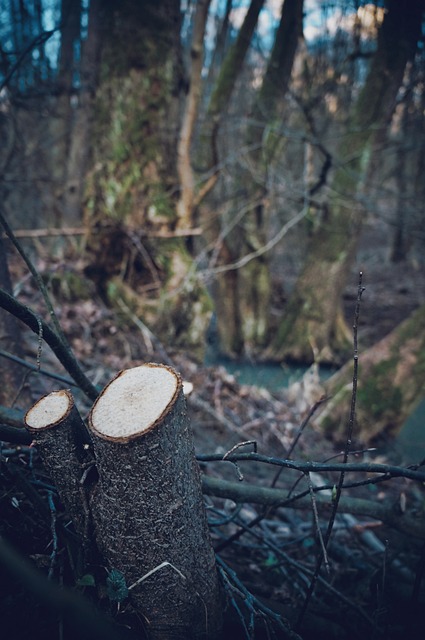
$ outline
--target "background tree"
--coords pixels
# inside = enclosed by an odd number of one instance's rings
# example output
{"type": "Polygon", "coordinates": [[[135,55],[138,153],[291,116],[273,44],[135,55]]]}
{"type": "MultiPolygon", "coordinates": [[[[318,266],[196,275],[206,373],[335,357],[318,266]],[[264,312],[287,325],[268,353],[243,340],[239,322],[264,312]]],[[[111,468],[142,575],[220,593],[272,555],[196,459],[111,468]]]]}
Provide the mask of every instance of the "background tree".
{"type": "Polygon", "coordinates": [[[271,273],[268,258],[268,252],[263,250],[267,243],[270,231],[267,180],[267,174],[278,144],[273,131],[281,116],[282,106],[289,84],[297,48],[302,35],[303,0],[287,0],[282,4],[280,19],[261,86],[254,97],[251,109],[247,116],[247,125],[244,135],[243,151],[240,155],[240,168],[235,177],[238,196],[228,213],[221,222],[216,218],[215,233],[220,239],[216,262],[217,275],[214,282],[218,333],[222,352],[229,356],[254,355],[265,347],[269,338],[271,286],[271,273]],[[237,205],[245,212],[238,220],[237,205]],[[223,228],[227,225],[230,231],[223,233],[223,228]],[[252,257],[244,264],[246,256],[252,257]]]}
{"type": "Polygon", "coordinates": [[[421,24],[424,8],[422,2],[395,2],[389,0],[378,35],[377,48],[365,84],[352,108],[345,133],[338,147],[332,184],[323,219],[308,248],[308,255],[291,298],[286,306],[283,319],[269,353],[277,359],[289,359],[304,362],[313,362],[316,353],[319,360],[331,362],[340,361],[348,356],[349,338],[341,307],[341,297],[356,250],[364,216],[363,209],[357,199],[370,164],[370,157],[373,152],[373,142],[379,134],[389,126],[407,64],[413,59],[421,32],[421,24]]]}
{"type": "Polygon", "coordinates": [[[87,224],[90,229],[86,254],[89,258],[85,273],[95,280],[102,294],[111,301],[122,299],[151,326],[155,325],[157,334],[163,339],[199,348],[208,320],[209,299],[202,287],[188,277],[188,271],[191,261],[184,239],[174,232],[178,219],[176,208],[178,187],[177,156],[181,98],[184,85],[180,36],[181,18],[179,1],[165,0],[154,5],[107,2],[102,5],[100,70],[95,106],[95,125],[92,134],[92,168],[87,196],[87,224]]]}
{"type": "Polygon", "coordinates": [[[183,7],[177,1],[146,7],[109,2],[55,3],[48,22],[42,3],[35,14],[26,3],[4,3],[2,32],[2,71],[8,94],[2,101],[1,122],[7,144],[2,148],[3,194],[14,226],[42,227],[65,226],[85,234],[79,253],[87,275],[95,282],[102,296],[153,329],[161,340],[203,356],[206,328],[214,311],[221,353],[237,357],[343,362],[351,341],[343,318],[342,293],[358,247],[372,227],[381,226],[387,244],[395,224],[404,238],[403,258],[419,265],[422,245],[420,196],[423,173],[422,57],[415,47],[420,34],[421,3],[389,3],[385,17],[380,5],[321,4],[318,9],[324,28],[313,33],[312,7],[297,0],[286,0],[276,7],[254,0],[246,8],[230,2],[215,6],[206,1],[183,7]]]}

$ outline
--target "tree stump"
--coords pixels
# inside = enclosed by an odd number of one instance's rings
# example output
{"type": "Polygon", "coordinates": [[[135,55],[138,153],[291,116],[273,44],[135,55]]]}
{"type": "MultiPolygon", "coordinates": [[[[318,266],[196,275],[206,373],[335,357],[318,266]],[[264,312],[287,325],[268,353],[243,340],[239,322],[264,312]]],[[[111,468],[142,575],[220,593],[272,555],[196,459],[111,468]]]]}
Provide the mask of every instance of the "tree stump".
{"type": "Polygon", "coordinates": [[[39,399],[28,412],[25,417],[25,423],[35,442],[39,451],[43,462],[79,535],[86,543],[88,537],[89,515],[88,497],[83,481],[86,470],[94,463],[89,444],[90,440],[88,432],[74,403],[73,396],[69,390],[62,390],[53,392],[39,399]]]}
{"type": "Polygon", "coordinates": [[[99,479],[91,501],[97,544],[108,564],[112,576],[122,575],[125,579],[123,596],[127,589],[133,605],[144,620],[149,638],[173,639],[216,638],[221,629],[222,605],[218,576],[204,508],[199,468],[194,453],[193,438],[187,414],[181,378],[173,369],[163,365],[147,364],[120,373],[107,385],[93,406],[89,418],[99,479]]]}

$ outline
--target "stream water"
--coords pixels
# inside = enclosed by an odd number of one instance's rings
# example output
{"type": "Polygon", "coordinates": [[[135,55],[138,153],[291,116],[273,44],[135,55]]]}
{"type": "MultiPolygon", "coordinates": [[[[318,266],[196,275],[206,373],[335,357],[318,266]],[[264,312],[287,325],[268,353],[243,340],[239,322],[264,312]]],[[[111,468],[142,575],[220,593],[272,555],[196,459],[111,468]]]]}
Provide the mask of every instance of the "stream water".
{"type": "MultiPolygon", "coordinates": [[[[302,378],[308,367],[296,367],[287,365],[269,364],[262,364],[246,362],[237,362],[225,359],[210,354],[204,364],[224,367],[230,374],[234,375],[240,384],[251,385],[265,388],[272,393],[285,389],[302,378]]],[[[425,457],[425,398],[407,420],[396,439],[390,444],[391,452],[408,463],[417,463],[425,457]]],[[[331,376],[335,369],[328,367],[320,367],[320,378],[324,380],[331,376]]]]}
{"type": "MultiPolygon", "coordinates": [[[[298,367],[286,365],[255,363],[240,361],[234,361],[218,357],[210,356],[206,360],[205,365],[223,366],[230,374],[234,375],[239,383],[245,385],[251,385],[265,388],[271,392],[276,392],[289,387],[292,384],[300,380],[309,367],[298,367]]],[[[320,371],[320,375],[323,380],[327,379],[333,373],[334,369],[321,367],[320,371]]]]}

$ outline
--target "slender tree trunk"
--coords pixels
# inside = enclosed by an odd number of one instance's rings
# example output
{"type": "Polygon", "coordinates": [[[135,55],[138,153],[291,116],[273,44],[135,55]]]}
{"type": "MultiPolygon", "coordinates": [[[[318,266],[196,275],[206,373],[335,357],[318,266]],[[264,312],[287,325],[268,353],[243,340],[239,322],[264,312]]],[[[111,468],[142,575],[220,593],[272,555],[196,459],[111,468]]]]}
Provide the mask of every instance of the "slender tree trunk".
{"type": "Polygon", "coordinates": [[[62,195],[62,208],[63,218],[67,226],[78,226],[82,220],[84,188],[90,154],[90,132],[93,126],[93,107],[98,79],[99,63],[99,23],[101,8],[101,0],[91,0],[89,7],[88,26],[87,38],[81,42],[81,58],[78,71],[80,78],[79,86],[74,98],[76,103],[72,110],[72,117],[70,129],[70,137],[65,168],[64,187],[62,195]]]}
{"type": "MultiPolygon", "coordinates": [[[[49,122],[51,143],[49,173],[53,183],[48,207],[50,214],[50,223],[54,222],[58,227],[63,223],[64,213],[63,205],[66,198],[66,186],[67,169],[71,140],[72,125],[74,117],[73,97],[75,85],[75,77],[79,70],[75,54],[77,46],[81,39],[80,27],[81,17],[81,3],[70,0],[61,0],[61,42],[58,66],[57,96],[51,100],[52,115],[49,122]]],[[[75,223],[74,219],[71,224],[75,223]]]]}
{"type": "MultiPolygon", "coordinates": [[[[245,256],[256,252],[261,254],[261,248],[267,244],[269,230],[267,200],[266,174],[274,155],[276,144],[273,134],[265,136],[266,129],[277,119],[288,88],[297,47],[302,36],[303,0],[285,0],[282,6],[281,17],[263,81],[249,116],[250,125],[246,135],[247,160],[239,178],[239,190],[242,195],[247,211],[232,231],[224,236],[217,265],[237,263],[245,256]]],[[[216,288],[220,295],[215,295],[218,332],[222,351],[228,355],[257,355],[269,342],[269,327],[271,284],[267,251],[237,269],[225,270],[217,276],[216,288]]]]}
{"type": "Polygon", "coordinates": [[[191,145],[202,89],[202,72],[204,53],[204,45],[205,29],[211,0],[201,0],[197,3],[194,23],[190,55],[191,60],[189,92],[186,98],[185,106],[178,144],[178,163],[177,167],[180,185],[180,196],[176,206],[179,227],[189,229],[192,225],[195,191],[194,175],[191,162],[191,145]]]}
{"type": "Polygon", "coordinates": [[[320,361],[341,362],[348,356],[350,348],[350,335],[344,321],[341,302],[342,293],[350,267],[355,256],[364,214],[356,199],[364,180],[372,153],[372,142],[390,123],[397,95],[407,63],[413,58],[420,33],[423,6],[415,0],[389,0],[383,22],[378,35],[378,46],[366,82],[349,117],[348,132],[344,137],[337,152],[338,164],[333,177],[332,186],[322,224],[312,240],[306,261],[285,311],[284,317],[268,355],[277,360],[294,360],[308,363],[313,361],[316,351],[320,361]]]}
{"type": "Polygon", "coordinates": [[[225,58],[222,65],[210,99],[200,137],[200,141],[202,153],[202,161],[198,163],[198,170],[203,170],[211,174],[209,178],[202,187],[198,196],[198,202],[213,188],[218,178],[218,159],[217,138],[221,121],[225,114],[235,87],[235,83],[241,72],[245,58],[249,49],[254,31],[256,27],[259,15],[265,0],[251,0],[248,10],[235,42],[230,49],[225,58]]]}
{"type": "MultiPolygon", "coordinates": [[[[25,384],[26,372],[21,365],[10,361],[0,356],[0,376],[1,380],[0,391],[0,405],[4,405],[7,407],[15,406],[16,401],[20,407],[30,401],[31,396],[28,388],[25,384]]],[[[0,308],[0,348],[9,353],[23,357],[22,346],[22,338],[19,324],[14,316],[0,308]]],[[[2,228],[0,224],[0,287],[12,295],[12,286],[7,261],[5,242],[1,237],[2,228]]]]}
{"type": "Polygon", "coordinates": [[[408,159],[407,147],[408,141],[408,120],[409,102],[406,101],[402,108],[403,109],[400,120],[401,137],[397,154],[395,170],[395,179],[397,191],[397,195],[394,226],[395,226],[390,253],[390,260],[395,263],[401,262],[405,260],[408,252],[407,237],[407,219],[408,215],[406,210],[409,205],[408,198],[408,169],[407,165],[408,159]]]}

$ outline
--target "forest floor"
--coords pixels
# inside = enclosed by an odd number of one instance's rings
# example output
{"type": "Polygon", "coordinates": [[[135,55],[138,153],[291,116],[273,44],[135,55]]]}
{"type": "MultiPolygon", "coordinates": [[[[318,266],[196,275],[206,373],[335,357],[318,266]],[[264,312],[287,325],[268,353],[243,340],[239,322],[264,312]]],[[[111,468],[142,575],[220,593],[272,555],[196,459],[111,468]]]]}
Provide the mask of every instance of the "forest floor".
{"type": "MultiPolygon", "coordinates": [[[[424,540],[411,537],[368,517],[338,514],[328,550],[329,572],[322,568],[311,603],[296,631],[303,640],[337,639],[418,640],[423,637],[423,608],[425,604],[424,565],[424,540]]],[[[275,508],[267,509],[255,504],[238,505],[228,499],[206,498],[213,544],[228,569],[229,593],[225,637],[261,639],[290,637],[278,623],[280,614],[295,628],[321,549],[312,503],[308,509],[275,508]]],[[[285,459],[308,412],[304,404],[289,400],[288,395],[242,385],[222,367],[204,367],[183,353],[167,351],[166,358],[194,387],[187,399],[197,454],[224,454],[241,442],[255,442],[259,453],[285,459]]],[[[64,330],[92,382],[103,387],[119,370],[149,361],[164,361],[164,353],[155,349],[129,317],[118,315],[103,305],[93,292],[77,302],[59,281],[70,265],[46,260],[37,263],[41,273],[51,281],[58,315],[64,330]]],[[[47,504],[44,473],[36,452],[26,446],[5,445],[2,449],[1,463],[5,471],[0,480],[0,533],[47,574],[49,567],[58,581],[70,585],[69,561],[60,542],[53,562],[54,525],[44,520],[30,494],[33,487],[47,504]],[[11,470],[19,469],[20,485],[11,470]]],[[[365,246],[363,267],[365,292],[361,308],[360,337],[365,347],[388,332],[425,299],[425,283],[422,271],[404,264],[390,266],[371,250],[365,246]]],[[[0,626],[11,640],[33,639],[35,626],[48,638],[68,638],[55,614],[40,605],[35,595],[29,595],[22,582],[0,578],[0,626]]],[[[418,514],[425,509],[424,486],[399,477],[383,482],[344,489],[344,495],[362,498],[418,514]]],[[[305,474],[285,469],[277,480],[275,465],[241,461],[242,482],[268,487],[273,484],[289,493],[326,483],[332,486],[338,482],[339,473],[310,474],[311,487],[305,474]]],[[[290,457],[295,460],[341,460],[341,451],[307,423],[290,457]]],[[[41,297],[14,257],[10,268],[19,299],[41,313],[41,297]]],[[[239,471],[232,463],[222,462],[200,462],[203,474],[234,481],[240,480],[239,471]]],[[[34,400],[60,385],[46,376],[32,374],[28,380],[34,400]]],[[[357,291],[358,266],[353,271],[353,284],[347,287],[345,297],[347,320],[351,323],[357,291]]],[[[100,603],[124,629],[133,624],[126,604],[121,609],[100,603]]],[[[387,462],[381,451],[363,451],[349,457],[356,461],[387,462]]],[[[25,332],[25,358],[35,362],[38,338],[25,332]]],[[[42,347],[41,368],[58,372],[56,359],[47,347],[42,347]]],[[[82,394],[76,389],[75,398],[83,416],[91,407],[82,394]]],[[[350,483],[368,480],[371,474],[349,474],[350,483]]],[[[322,534],[326,530],[327,516],[318,514],[322,534]]],[[[74,584],[74,588],[90,596],[91,587],[74,584]]],[[[63,523],[66,517],[60,510],[54,517],[63,523]]],[[[243,446],[241,451],[252,451],[253,444],[243,446]]]]}

